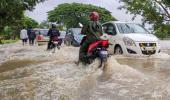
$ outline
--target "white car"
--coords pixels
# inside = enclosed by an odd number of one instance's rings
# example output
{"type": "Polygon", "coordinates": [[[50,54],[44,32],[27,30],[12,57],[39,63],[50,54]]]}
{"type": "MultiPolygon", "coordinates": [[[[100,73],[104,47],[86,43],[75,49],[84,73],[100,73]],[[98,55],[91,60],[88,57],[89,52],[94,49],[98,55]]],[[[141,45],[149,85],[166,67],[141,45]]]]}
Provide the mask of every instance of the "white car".
{"type": "Polygon", "coordinates": [[[151,55],[156,54],[160,52],[160,46],[159,39],[155,36],[154,35],[149,33],[146,29],[139,24],[135,23],[122,22],[116,21],[109,21],[111,22],[107,22],[102,25],[103,30],[105,34],[109,39],[109,42],[114,45],[111,46],[111,51],[115,54],[122,54],[127,55],[131,54],[146,55],[151,55]]]}

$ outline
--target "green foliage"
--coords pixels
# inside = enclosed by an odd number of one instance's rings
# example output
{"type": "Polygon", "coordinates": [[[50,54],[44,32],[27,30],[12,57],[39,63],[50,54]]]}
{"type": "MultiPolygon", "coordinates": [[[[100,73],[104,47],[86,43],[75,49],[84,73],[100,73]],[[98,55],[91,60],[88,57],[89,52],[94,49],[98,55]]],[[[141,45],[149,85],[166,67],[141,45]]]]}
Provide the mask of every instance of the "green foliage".
{"type": "Polygon", "coordinates": [[[58,25],[57,28],[58,30],[63,31],[64,30],[64,26],[60,25],[58,25]]]}
{"type": "Polygon", "coordinates": [[[170,0],[163,0],[163,3],[170,7],[170,0]]]}
{"type": "Polygon", "coordinates": [[[168,37],[170,34],[170,30],[169,32],[170,26],[170,25],[162,25],[162,26],[157,28],[155,32],[155,35],[162,39],[168,37]]]}
{"type": "Polygon", "coordinates": [[[13,37],[14,37],[18,34],[14,34],[16,33],[14,32],[19,33],[20,30],[16,31],[16,28],[20,28],[24,26],[27,28],[30,26],[34,28],[38,26],[38,22],[37,22],[34,20],[26,16],[25,16],[17,23],[15,23],[15,26],[10,25],[12,26],[5,26],[1,33],[0,32],[0,36],[4,38],[6,40],[7,38],[7,40],[12,38],[13,37]]]}
{"type": "Polygon", "coordinates": [[[5,26],[1,33],[0,34],[0,38],[3,37],[3,39],[10,39],[11,37],[12,32],[12,28],[8,26],[5,26]]]}
{"type": "Polygon", "coordinates": [[[39,28],[49,28],[50,25],[48,21],[44,21],[39,24],[39,28]]]}
{"type": "Polygon", "coordinates": [[[4,30],[3,33],[6,34],[11,34],[12,30],[12,28],[8,26],[6,26],[5,28],[4,26],[4,30]]]}
{"type": "Polygon", "coordinates": [[[170,28],[166,28],[169,27],[169,24],[166,23],[170,21],[170,15],[169,11],[170,7],[170,1],[168,0],[163,0],[160,2],[157,0],[121,0],[119,1],[124,2],[125,5],[120,7],[120,9],[125,8],[123,9],[127,9],[129,13],[136,15],[132,18],[134,19],[136,16],[137,15],[141,15],[143,18],[143,23],[146,23],[153,24],[153,28],[157,35],[162,38],[167,36],[167,34],[170,34],[170,28]]]}
{"type": "Polygon", "coordinates": [[[113,17],[112,16],[109,11],[104,8],[99,7],[91,5],[77,3],[73,3],[69,4],[68,3],[64,3],[64,4],[59,5],[53,10],[49,12],[48,13],[48,20],[52,22],[57,22],[59,23],[64,22],[64,24],[65,24],[67,28],[73,27],[77,27],[79,26],[78,24],[79,22],[85,24],[88,22],[90,12],[95,11],[97,11],[100,15],[100,21],[103,22],[109,21],[112,20],[117,20],[113,17]]]}
{"type": "Polygon", "coordinates": [[[27,28],[31,26],[31,27],[36,28],[38,26],[38,22],[37,22],[33,19],[26,16],[23,18],[22,17],[23,25],[24,26],[27,28]]]}
{"type": "Polygon", "coordinates": [[[17,28],[18,28],[20,24],[21,26],[22,20],[20,19],[22,19],[24,15],[24,11],[27,10],[32,10],[35,5],[40,2],[44,1],[46,0],[0,0],[0,32],[2,32],[3,28],[6,26],[11,26],[16,29],[17,28]]]}
{"type": "Polygon", "coordinates": [[[9,39],[11,40],[2,40],[0,44],[7,44],[11,43],[15,43],[19,40],[13,40],[9,39]]]}

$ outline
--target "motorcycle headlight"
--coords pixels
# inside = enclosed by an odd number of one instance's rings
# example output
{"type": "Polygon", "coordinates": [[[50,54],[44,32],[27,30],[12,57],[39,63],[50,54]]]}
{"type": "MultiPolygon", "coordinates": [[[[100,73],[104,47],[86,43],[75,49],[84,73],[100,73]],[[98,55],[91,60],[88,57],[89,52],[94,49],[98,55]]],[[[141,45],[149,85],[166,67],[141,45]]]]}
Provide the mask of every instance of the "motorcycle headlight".
{"type": "Polygon", "coordinates": [[[123,42],[124,40],[125,45],[130,46],[136,46],[135,42],[131,39],[126,37],[124,39],[123,37],[123,42]]]}

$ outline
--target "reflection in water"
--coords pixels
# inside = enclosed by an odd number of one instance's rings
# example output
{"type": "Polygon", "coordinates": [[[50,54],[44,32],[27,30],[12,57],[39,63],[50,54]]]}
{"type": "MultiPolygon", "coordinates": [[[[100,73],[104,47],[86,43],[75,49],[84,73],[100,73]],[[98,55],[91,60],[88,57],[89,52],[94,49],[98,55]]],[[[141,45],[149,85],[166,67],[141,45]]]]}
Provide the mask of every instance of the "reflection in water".
{"type": "Polygon", "coordinates": [[[46,46],[42,46],[38,47],[35,46],[31,47],[20,47],[19,45],[15,45],[11,51],[6,48],[2,48],[10,53],[3,63],[0,64],[0,98],[3,100],[168,100],[170,97],[170,77],[169,79],[170,72],[169,63],[170,59],[145,58],[117,57],[113,56],[108,59],[108,65],[103,72],[101,69],[94,70],[97,65],[98,67],[98,62],[96,61],[92,64],[87,66],[81,65],[77,66],[74,62],[77,61],[78,48],[70,47],[62,47],[61,50],[57,50],[55,54],[48,52],[44,51],[46,48],[46,46]]]}

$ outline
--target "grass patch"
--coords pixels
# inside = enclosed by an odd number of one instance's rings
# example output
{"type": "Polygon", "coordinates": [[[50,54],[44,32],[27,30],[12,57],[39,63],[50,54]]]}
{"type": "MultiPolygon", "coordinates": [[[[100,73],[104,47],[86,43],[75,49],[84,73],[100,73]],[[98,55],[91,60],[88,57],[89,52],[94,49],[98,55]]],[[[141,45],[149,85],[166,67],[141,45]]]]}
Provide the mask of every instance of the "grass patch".
{"type": "Polygon", "coordinates": [[[1,40],[2,43],[0,43],[1,44],[5,44],[14,43],[18,41],[19,40],[1,40]]]}

